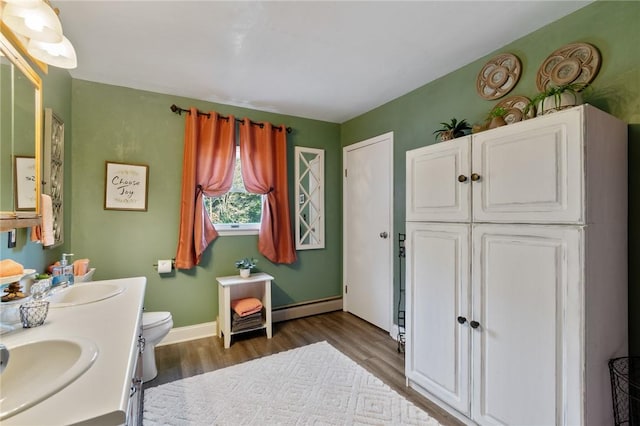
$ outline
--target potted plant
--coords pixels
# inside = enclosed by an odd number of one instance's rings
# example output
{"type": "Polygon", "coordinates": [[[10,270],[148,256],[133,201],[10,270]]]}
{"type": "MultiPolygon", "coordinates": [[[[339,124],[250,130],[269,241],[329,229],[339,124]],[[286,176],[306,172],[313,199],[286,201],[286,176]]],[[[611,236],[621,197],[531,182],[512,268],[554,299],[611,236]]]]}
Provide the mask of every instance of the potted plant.
{"type": "Polygon", "coordinates": [[[433,132],[436,136],[436,140],[439,136],[441,141],[445,141],[466,135],[466,131],[471,130],[471,126],[467,122],[465,118],[459,121],[453,117],[449,123],[444,122],[440,123],[442,126],[441,128],[433,132]]]}
{"type": "Polygon", "coordinates": [[[504,118],[508,111],[507,109],[501,106],[495,106],[490,112],[487,119],[489,121],[488,125],[488,129],[491,129],[502,126],[507,125],[507,123],[504,118]]]}
{"type": "Polygon", "coordinates": [[[257,259],[251,258],[244,258],[235,262],[235,266],[240,272],[240,276],[243,278],[248,278],[250,275],[251,269],[255,267],[257,263],[257,259]]]}
{"type": "Polygon", "coordinates": [[[589,85],[582,83],[572,83],[558,86],[550,86],[545,90],[533,97],[525,109],[525,115],[531,108],[535,108],[536,116],[542,115],[579,105],[583,103],[581,92],[589,85]]]}

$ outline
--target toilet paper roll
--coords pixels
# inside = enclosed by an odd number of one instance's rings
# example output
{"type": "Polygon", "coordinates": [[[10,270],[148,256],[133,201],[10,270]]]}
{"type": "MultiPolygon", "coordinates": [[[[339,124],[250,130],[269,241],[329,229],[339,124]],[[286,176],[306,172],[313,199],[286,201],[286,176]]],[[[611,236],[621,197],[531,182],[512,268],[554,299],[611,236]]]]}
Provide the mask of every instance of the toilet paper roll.
{"type": "Polygon", "coordinates": [[[162,274],[163,273],[170,273],[172,270],[172,262],[169,258],[168,260],[158,260],[157,263],[157,267],[158,273],[162,274]]]}

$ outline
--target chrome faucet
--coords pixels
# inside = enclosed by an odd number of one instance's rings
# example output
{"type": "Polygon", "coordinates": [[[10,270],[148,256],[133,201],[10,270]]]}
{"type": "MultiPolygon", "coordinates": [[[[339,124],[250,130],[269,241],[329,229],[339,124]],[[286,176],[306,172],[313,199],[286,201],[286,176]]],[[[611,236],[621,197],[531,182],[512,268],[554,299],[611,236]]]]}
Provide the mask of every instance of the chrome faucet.
{"type": "Polygon", "coordinates": [[[9,351],[5,345],[0,343],[0,374],[3,372],[7,365],[9,361],[9,351]]]}

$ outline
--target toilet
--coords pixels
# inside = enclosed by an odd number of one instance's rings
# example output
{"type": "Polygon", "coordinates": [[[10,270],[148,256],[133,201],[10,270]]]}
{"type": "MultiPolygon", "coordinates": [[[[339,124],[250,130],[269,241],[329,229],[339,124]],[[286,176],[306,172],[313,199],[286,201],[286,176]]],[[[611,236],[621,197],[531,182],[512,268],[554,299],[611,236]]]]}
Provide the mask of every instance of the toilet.
{"type": "Polygon", "coordinates": [[[149,381],[157,376],[157,368],[155,358],[155,347],[169,332],[173,326],[172,316],[170,312],[143,312],[142,322],[143,324],[143,337],[145,341],[144,351],[142,356],[143,370],[143,382],[149,381]]]}

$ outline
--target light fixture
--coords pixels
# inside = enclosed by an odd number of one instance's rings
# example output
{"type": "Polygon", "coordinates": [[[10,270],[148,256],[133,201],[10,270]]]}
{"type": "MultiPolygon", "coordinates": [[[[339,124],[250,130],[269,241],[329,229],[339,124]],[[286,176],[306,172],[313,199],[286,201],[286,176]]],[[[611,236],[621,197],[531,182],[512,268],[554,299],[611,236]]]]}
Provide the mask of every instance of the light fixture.
{"type": "Polygon", "coordinates": [[[0,3],[6,3],[0,10],[2,10],[2,21],[16,34],[26,38],[23,42],[29,54],[37,60],[56,67],[71,69],[77,67],[77,57],[74,47],[68,39],[63,36],[62,25],[58,17],[59,10],[52,7],[48,0],[0,0],[0,3]]]}
{"type": "Polygon", "coordinates": [[[63,41],[58,43],[48,43],[39,41],[32,39],[29,42],[27,48],[28,52],[35,58],[50,65],[61,68],[72,69],[77,67],[77,59],[75,51],[70,41],[65,37],[63,37],[63,41]]]}
{"type": "Polygon", "coordinates": [[[42,0],[35,3],[31,0],[20,1],[22,2],[11,1],[6,4],[2,15],[2,19],[7,26],[14,32],[30,39],[51,43],[61,42],[63,38],[62,25],[56,13],[51,6],[42,0]]]}

